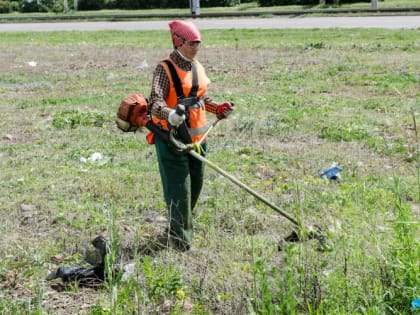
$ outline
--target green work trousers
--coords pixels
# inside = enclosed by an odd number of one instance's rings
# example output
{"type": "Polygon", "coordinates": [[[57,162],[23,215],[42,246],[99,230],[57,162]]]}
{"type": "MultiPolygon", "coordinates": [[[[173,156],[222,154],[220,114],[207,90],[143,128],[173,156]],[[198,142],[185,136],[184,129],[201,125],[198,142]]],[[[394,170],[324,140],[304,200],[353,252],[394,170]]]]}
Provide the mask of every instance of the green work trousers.
{"type": "MultiPolygon", "coordinates": [[[[155,136],[155,143],[160,174],[163,188],[164,196],[167,207],[170,220],[170,229],[171,235],[176,246],[182,250],[187,250],[190,248],[193,235],[193,230],[192,213],[200,194],[203,185],[204,171],[204,163],[188,154],[182,155],[175,153],[173,149],[169,147],[167,143],[155,136]]],[[[208,144],[201,145],[205,151],[208,144]]]]}

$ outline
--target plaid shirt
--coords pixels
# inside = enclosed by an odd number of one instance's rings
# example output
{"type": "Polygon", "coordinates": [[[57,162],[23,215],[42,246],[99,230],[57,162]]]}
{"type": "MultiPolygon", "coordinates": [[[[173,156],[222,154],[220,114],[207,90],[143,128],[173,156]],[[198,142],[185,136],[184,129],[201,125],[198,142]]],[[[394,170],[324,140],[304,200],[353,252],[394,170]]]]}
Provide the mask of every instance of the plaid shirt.
{"type": "MultiPolygon", "coordinates": [[[[165,101],[167,95],[169,90],[170,81],[163,65],[160,62],[155,69],[152,82],[152,86],[150,100],[149,105],[150,103],[151,113],[153,115],[160,119],[167,119],[171,108],[168,107],[165,101]]],[[[178,51],[174,50],[169,56],[173,63],[184,71],[191,71],[192,65],[191,67],[192,62],[182,57],[178,51]]],[[[206,111],[210,112],[214,114],[216,113],[217,104],[209,97],[205,96],[201,98],[204,100],[205,106],[206,111]]]]}

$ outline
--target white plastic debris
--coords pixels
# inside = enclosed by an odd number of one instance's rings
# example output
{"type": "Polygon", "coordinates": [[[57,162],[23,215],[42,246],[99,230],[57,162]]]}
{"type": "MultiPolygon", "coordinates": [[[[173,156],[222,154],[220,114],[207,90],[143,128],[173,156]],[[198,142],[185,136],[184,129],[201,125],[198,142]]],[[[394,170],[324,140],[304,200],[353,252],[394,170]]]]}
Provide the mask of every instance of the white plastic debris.
{"type": "Polygon", "coordinates": [[[88,163],[88,162],[92,164],[103,165],[109,162],[110,159],[109,158],[104,156],[103,154],[99,152],[94,152],[96,153],[92,153],[88,158],[82,157],[79,159],[81,163],[88,163]]]}
{"type": "Polygon", "coordinates": [[[28,65],[32,67],[36,67],[37,66],[37,62],[35,61],[30,61],[29,60],[28,65]]]}
{"type": "Polygon", "coordinates": [[[149,66],[146,60],[143,60],[141,64],[138,65],[139,70],[140,69],[144,69],[149,67],[149,66]]]}
{"type": "Polygon", "coordinates": [[[124,272],[122,276],[122,281],[126,281],[131,277],[135,276],[136,272],[136,268],[135,263],[131,263],[124,265],[123,269],[124,271],[124,272]]]}
{"type": "Polygon", "coordinates": [[[96,152],[94,153],[92,153],[88,159],[88,161],[93,162],[99,161],[104,159],[102,158],[104,158],[102,153],[96,152]]]}

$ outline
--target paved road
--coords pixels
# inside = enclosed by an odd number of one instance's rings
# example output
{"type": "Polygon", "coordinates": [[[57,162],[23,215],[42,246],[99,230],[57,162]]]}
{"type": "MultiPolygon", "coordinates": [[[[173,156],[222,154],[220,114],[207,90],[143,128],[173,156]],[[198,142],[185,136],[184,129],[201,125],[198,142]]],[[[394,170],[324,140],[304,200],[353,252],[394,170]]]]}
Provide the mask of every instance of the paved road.
{"type": "MultiPolygon", "coordinates": [[[[414,16],[378,16],[340,17],[336,16],[322,17],[282,17],[260,18],[212,18],[196,19],[195,22],[200,29],[281,29],[294,28],[298,29],[325,28],[375,28],[398,29],[420,29],[420,16],[412,15],[414,16]]],[[[46,23],[10,23],[0,24],[0,32],[52,31],[87,31],[110,30],[122,30],[126,31],[135,30],[167,30],[167,21],[129,21],[127,22],[68,22],[46,23]]]]}

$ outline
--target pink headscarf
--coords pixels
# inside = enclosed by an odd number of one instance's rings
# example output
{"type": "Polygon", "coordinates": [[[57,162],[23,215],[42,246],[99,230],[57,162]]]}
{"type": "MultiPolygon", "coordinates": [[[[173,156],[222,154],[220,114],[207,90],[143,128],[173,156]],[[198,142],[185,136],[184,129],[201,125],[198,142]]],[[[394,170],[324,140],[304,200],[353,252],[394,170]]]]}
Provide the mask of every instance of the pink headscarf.
{"type": "Polygon", "coordinates": [[[175,20],[170,22],[169,21],[169,26],[174,46],[176,48],[182,45],[185,40],[191,42],[201,42],[201,35],[198,29],[192,22],[186,21],[175,20]]]}

